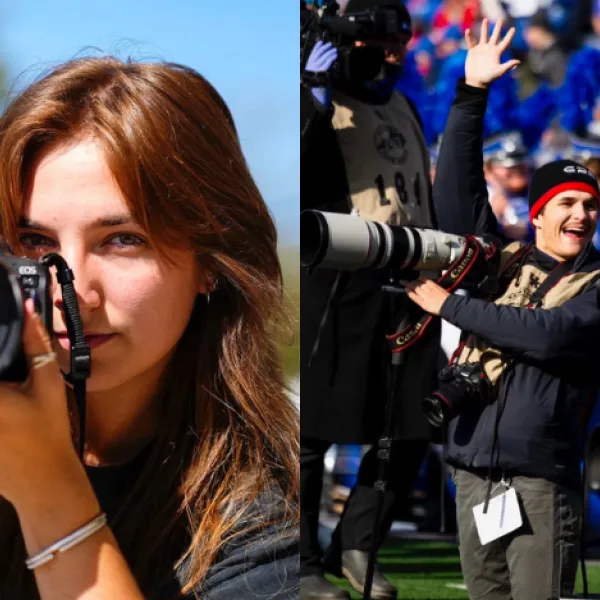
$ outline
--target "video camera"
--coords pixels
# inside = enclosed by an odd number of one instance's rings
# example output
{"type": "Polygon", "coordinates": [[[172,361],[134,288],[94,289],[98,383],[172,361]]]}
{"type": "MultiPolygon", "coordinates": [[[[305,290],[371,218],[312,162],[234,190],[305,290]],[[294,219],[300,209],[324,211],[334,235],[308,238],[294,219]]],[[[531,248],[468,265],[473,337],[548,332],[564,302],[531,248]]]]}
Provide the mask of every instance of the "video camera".
{"type": "Polygon", "coordinates": [[[374,79],[380,71],[385,61],[384,49],[370,46],[354,47],[355,40],[384,39],[405,32],[410,38],[411,32],[411,21],[402,19],[398,11],[393,8],[381,7],[342,14],[338,14],[339,6],[336,1],[327,1],[321,10],[307,8],[301,2],[301,63],[302,81],[309,87],[327,87],[329,83],[327,74],[304,71],[304,67],[310,51],[318,40],[331,43],[338,48],[338,57],[330,72],[330,78],[348,81],[366,81],[374,79]]]}
{"type": "Polygon", "coordinates": [[[0,247],[0,381],[19,382],[26,381],[28,372],[26,360],[23,351],[22,340],[25,318],[24,303],[26,299],[33,298],[36,312],[38,312],[50,335],[52,335],[52,305],[50,293],[50,275],[48,267],[36,261],[24,258],[19,258],[2,252],[0,247]]]}

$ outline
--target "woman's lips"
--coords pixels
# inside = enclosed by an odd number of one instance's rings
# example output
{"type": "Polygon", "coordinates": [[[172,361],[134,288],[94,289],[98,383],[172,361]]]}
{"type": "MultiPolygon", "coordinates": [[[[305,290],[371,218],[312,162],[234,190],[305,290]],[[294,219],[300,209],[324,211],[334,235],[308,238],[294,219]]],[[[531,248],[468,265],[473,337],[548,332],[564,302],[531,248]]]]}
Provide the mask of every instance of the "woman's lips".
{"type": "MultiPolygon", "coordinates": [[[[85,342],[90,345],[90,349],[96,348],[104,344],[110,340],[118,334],[104,334],[102,335],[85,335],[85,342]]],[[[61,334],[63,335],[57,335],[56,337],[61,348],[66,350],[70,350],[70,341],[67,335],[61,334]]]]}

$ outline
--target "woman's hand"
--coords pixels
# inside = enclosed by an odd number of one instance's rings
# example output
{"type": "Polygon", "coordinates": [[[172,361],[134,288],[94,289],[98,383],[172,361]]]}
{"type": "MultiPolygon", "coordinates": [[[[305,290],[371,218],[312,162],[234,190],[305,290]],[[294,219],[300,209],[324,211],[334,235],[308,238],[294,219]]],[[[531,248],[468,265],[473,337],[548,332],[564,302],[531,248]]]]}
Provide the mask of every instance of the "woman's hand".
{"type": "MultiPolygon", "coordinates": [[[[30,369],[30,378],[24,385],[0,383],[0,494],[13,504],[18,514],[27,554],[31,557],[81,527],[99,514],[101,508],[72,441],[65,386],[58,364],[52,354],[50,338],[40,318],[34,311],[32,301],[26,303],[26,320],[23,342],[30,369]]],[[[142,600],[143,596],[110,529],[103,528],[34,572],[41,600],[57,600],[61,598],[88,598],[96,600],[119,598],[130,600],[142,600]]]]}
{"type": "Polygon", "coordinates": [[[450,295],[447,291],[432,280],[421,277],[419,279],[405,284],[408,297],[425,311],[435,316],[439,316],[443,304],[450,295]]]}
{"type": "Polygon", "coordinates": [[[79,462],[72,440],[65,385],[57,361],[53,359],[51,341],[39,315],[35,313],[32,300],[27,300],[25,305],[26,315],[23,339],[24,349],[28,362],[30,374],[28,381],[22,385],[0,382],[0,494],[12,503],[19,512],[19,505],[34,503],[38,494],[47,494],[62,476],[78,477],[85,472],[79,462]]]}
{"type": "Polygon", "coordinates": [[[521,62],[517,60],[511,60],[504,63],[500,63],[502,54],[508,48],[515,34],[515,28],[511,28],[501,41],[499,41],[503,23],[501,18],[497,22],[488,41],[488,19],[482,19],[481,32],[479,43],[475,42],[468,28],[464,34],[468,49],[465,65],[465,82],[473,87],[487,88],[492,82],[501,77],[510,70],[517,67],[521,62]]]}

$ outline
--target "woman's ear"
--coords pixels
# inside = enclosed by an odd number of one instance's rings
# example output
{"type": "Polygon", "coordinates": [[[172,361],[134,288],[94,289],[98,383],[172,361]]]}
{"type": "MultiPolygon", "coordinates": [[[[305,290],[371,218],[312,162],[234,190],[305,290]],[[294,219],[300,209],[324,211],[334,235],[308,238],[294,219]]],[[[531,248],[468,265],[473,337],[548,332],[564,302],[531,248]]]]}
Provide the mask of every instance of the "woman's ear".
{"type": "Polygon", "coordinates": [[[215,274],[211,271],[205,270],[200,277],[200,281],[199,285],[198,292],[202,294],[209,294],[213,292],[217,289],[218,285],[218,279],[215,274]]]}

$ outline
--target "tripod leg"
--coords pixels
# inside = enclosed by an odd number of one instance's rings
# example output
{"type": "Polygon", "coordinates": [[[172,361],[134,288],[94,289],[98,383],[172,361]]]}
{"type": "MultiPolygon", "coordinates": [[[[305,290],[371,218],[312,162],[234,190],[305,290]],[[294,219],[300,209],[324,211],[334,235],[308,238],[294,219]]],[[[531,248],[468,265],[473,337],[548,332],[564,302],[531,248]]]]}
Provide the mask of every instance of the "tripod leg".
{"type": "Polygon", "coordinates": [[[383,437],[378,442],[379,476],[373,487],[378,494],[377,508],[373,528],[373,542],[370,550],[363,596],[364,600],[371,600],[371,593],[377,553],[377,535],[383,507],[384,498],[389,476],[389,465],[391,458],[392,442],[393,436],[396,390],[398,385],[400,372],[402,368],[404,358],[402,353],[392,354],[391,384],[388,404],[386,408],[386,430],[383,437]]]}

